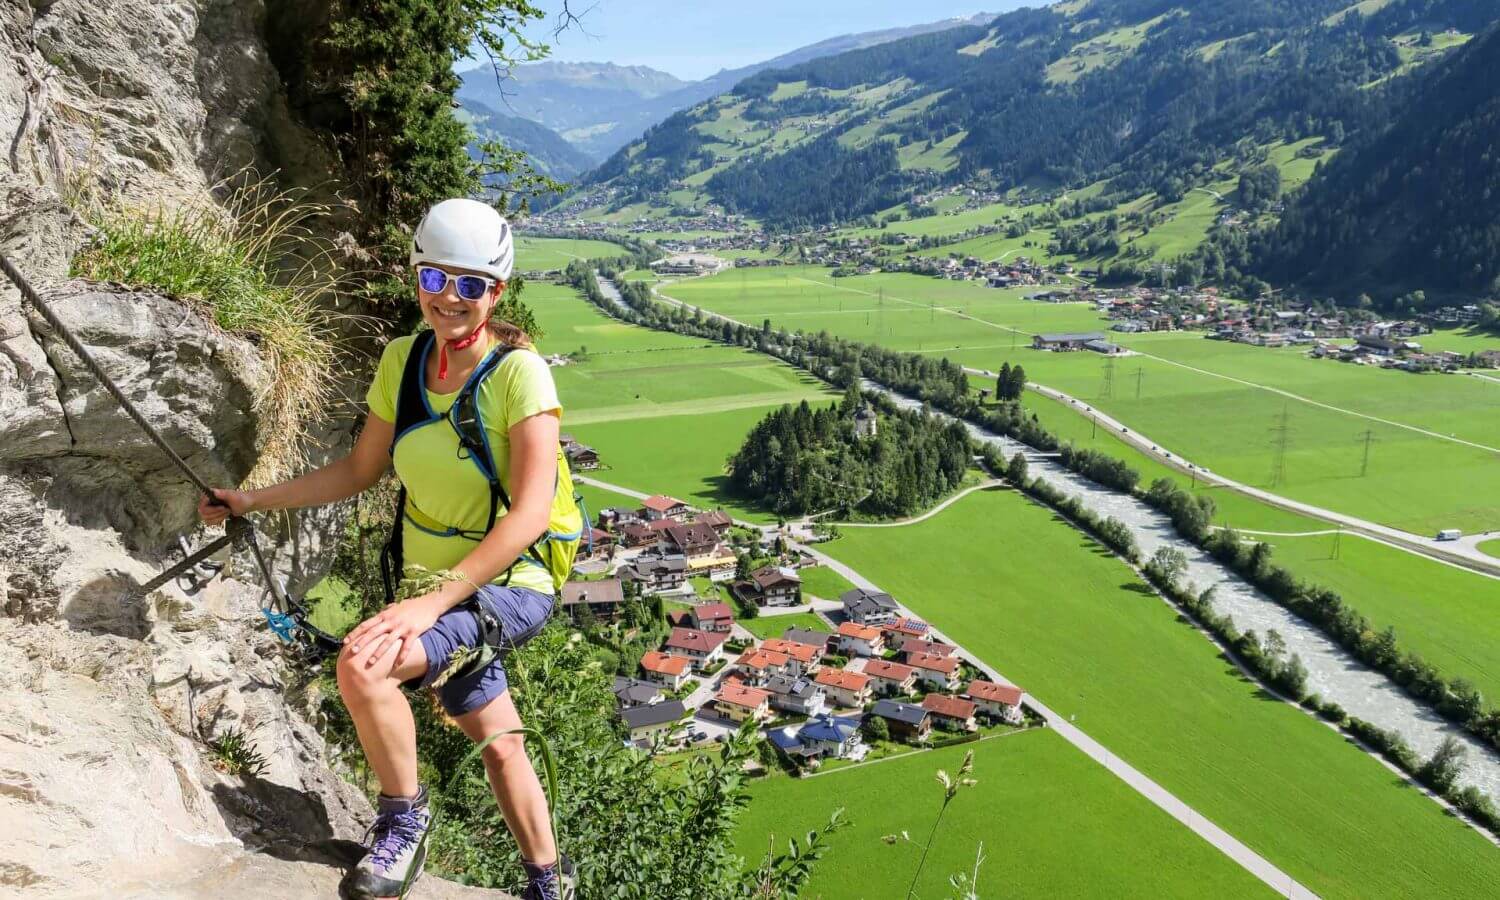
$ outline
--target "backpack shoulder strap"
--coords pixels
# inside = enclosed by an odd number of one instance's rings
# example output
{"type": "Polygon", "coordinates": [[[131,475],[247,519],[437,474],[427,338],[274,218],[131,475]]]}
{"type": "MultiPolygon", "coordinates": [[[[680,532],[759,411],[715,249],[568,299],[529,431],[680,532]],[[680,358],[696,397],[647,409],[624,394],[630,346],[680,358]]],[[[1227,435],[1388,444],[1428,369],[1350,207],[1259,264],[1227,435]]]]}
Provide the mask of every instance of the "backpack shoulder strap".
{"type": "Polygon", "coordinates": [[[396,402],[396,419],[390,451],[394,452],[395,443],[407,432],[414,427],[428,423],[436,418],[426,400],[424,370],[426,359],[435,342],[435,335],[429,330],[423,330],[416,335],[405,364],[396,402]]]}
{"type": "Polygon", "coordinates": [[[515,348],[505,346],[486,357],[464,385],[455,399],[447,417],[458,437],[462,449],[477,466],[490,484],[490,509],[486,530],[493,528],[501,505],[508,509],[510,501],[498,474],[498,469],[490,444],[479,402],[479,388],[515,348]]]}

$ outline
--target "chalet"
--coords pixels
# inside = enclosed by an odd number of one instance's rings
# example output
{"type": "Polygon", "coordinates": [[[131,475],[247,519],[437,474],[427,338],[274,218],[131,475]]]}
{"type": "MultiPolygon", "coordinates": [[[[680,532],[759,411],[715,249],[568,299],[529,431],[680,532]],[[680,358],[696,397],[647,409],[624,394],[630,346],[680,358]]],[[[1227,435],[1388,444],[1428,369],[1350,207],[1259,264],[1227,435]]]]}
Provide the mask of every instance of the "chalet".
{"type": "Polygon", "coordinates": [[[611,559],[617,544],[616,536],[609,531],[591,526],[587,548],[591,548],[591,554],[593,558],[611,559]]]}
{"type": "Polygon", "coordinates": [[[826,713],[811,719],[803,725],[797,734],[801,744],[813,751],[816,755],[842,759],[846,758],[859,759],[864,755],[865,749],[859,730],[859,719],[855,717],[836,717],[826,713]]]}
{"type": "Polygon", "coordinates": [[[586,445],[575,443],[565,448],[564,453],[573,471],[581,471],[597,469],[601,463],[596,449],[586,445]]]}
{"type": "Polygon", "coordinates": [[[622,526],[619,532],[621,546],[628,548],[642,547],[656,543],[659,539],[656,531],[643,522],[638,521],[622,526]]]}
{"type": "Polygon", "coordinates": [[[1362,353],[1382,357],[1393,357],[1399,354],[1404,347],[1402,342],[1386,338],[1367,335],[1356,337],[1356,351],[1362,353]]]}
{"type": "Polygon", "coordinates": [[[827,652],[833,636],[829,633],[810,629],[805,629],[789,626],[783,631],[782,639],[790,642],[810,645],[822,652],[827,652]]]}
{"type": "Polygon", "coordinates": [[[657,593],[674,590],[682,586],[687,577],[688,571],[686,560],[680,557],[654,558],[638,558],[632,565],[620,568],[618,575],[622,580],[635,582],[639,584],[643,593],[657,593]]]}
{"type": "Polygon", "coordinates": [[[715,544],[707,553],[688,560],[689,575],[693,577],[706,576],[715,582],[732,581],[737,565],[737,558],[732,550],[722,544],[715,544]]]}
{"type": "Polygon", "coordinates": [[[932,716],[935,723],[948,730],[975,731],[977,727],[975,716],[977,707],[974,702],[942,694],[932,693],[924,697],[922,705],[932,716]]]}
{"type": "Polygon", "coordinates": [[[888,646],[899,647],[908,640],[915,639],[924,639],[929,637],[931,629],[926,623],[916,619],[901,617],[891,623],[881,626],[882,633],[888,646]]]}
{"type": "Polygon", "coordinates": [[[748,719],[762,721],[770,716],[769,692],[730,680],[722,685],[714,700],[714,709],[723,717],[736,722],[742,722],[748,719]]]}
{"type": "Polygon", "coordinates": [[[641,522],[642,518],[638,510],[624,507],[607,507],[598,512],[597,523],[600,527],[608,529],[618,529],[633,524],[641,522]]]}
{"type": "Polygon", "coordinates": [[[959,677],[959,659],[955,656],[940,656],[935,654],[921,653],[906,658],[906,664],[915,669],[918,681],[936,690],[950,690],[958,687],[959,677]]]}
{"type": "Polygon", "coordinates": [[[619,578],[609,578],[597,581],[572,581],[563,585],[561,593],[561,606],[575,624],[586,618],[601,622],[611,622],[617,619],[625,603],[622,583],[619,578]]]}
{"type": "Polygon", "coordinates": [[[685,657],[671,655],[657,651],[648,651],[643,655],[640,665],[646,675],[646,679],[658,683],[671,690],[678,690],[687,678],[692,663],[685,657]]]}
{"type": "Polygon", "coordinates": [[[894,622],[898,614],[898,606],[893,598],[887,593],[856,588],[842,594],[840,600],[847,618],[851,621],[861,625],[879,626],[894,622]]]}
{"type": "Polygon", "coordinates": [[[673,524],[663,529],[658,543],[664,554],[680,554],[691,561],[711,554],[719,544],[718,534],[709,526],[693,524],[673,524]]]}
{"type": "Polygon", "coordinates": [[[909,666],[878,659],[871,659],[865,663],[863,672],[870,677],[873,691],[876,696],[888,696],[910,694],[915,688],[916,670],[909,666]]]}
{"type": "Polygon", "coordinates": [[[744,599],[760,606],[777,607],[798,605],[802,602],[800,578],[792,568],[784,567],[766,566],[752,572],[749,580],[735,584],[736,593],[744,599]]]}
{"type": "Polygon", "coordinates": [[[642,705],[622,708],[619,713],[631,740],[638,745],[649,746],[660,733],[668,733],[686,716],[687,712],[682,702],[677,700],[671,700],[649,705],[642,705]]]}
{"type": "Polygon", "coordinates": [[[814,681],[824,688],[832,705],[840,707],[857,708],[861,707],[871,698],[870,677],[859,672],[827,668],[823,668],[816,674],[814,681]]]}
{"type": "Polygon", "coordinates": [[[723,645],[727,640],[727,634],[701,631],[683,628],[674,628],[664,644],[665,653],[687,658],[695,668],[702,669],[710,666],[723,658],[723,645]]]}
{"type": "Polygon", "coordinates": [[[842,651],[849,655],[855,655],[867,657],[880,655],[884,649],[884,639],[879,629],[847,621],[839,624],[837,641],[842,651]]]}
{"type": "Polygon", "coordinates": [[[820,661],[825,651],[823,646],[812,645],[781,639],[769,639],[762,642],[762,648],[770,651],[785,654],[789,659],[789,674],[800,675],[808,674],[820,661]]]}
{"type": "Polygon", "coordinates": [[[772,675],[760,687],[769,693],[771,706],[778,710],[800,715],[813,716],[822,712],[826,704],[826,695],[822,687],[807,678],[795,678],[783,675],[772,675]]]}
{"type": "Polygon", "coordinates": [[[665,699],[659,683],[620,676],[615,676],[613,690],[620,707],[642,706],[658,703],[665,699]]]}
{"type": "Polygon", "coordinates": [[[902,658],[909,661],[910,657],[915,654],[928,654],[943,657],[953,656],[957,650],[952,645],[929,639],[905,640],[899,648],[902,658]]]}
{"type": "Polygon", "coordinates": [[[1084,349],[1089,342],[1094,341],[1104,342],[1106,336],[1100,332],[1082,332],[1078,333],[1046,333],[1033,335],[1033,349],[1056,351],[1076,351],[1084,349]]]}
{"type": "Polygon", "coordinates": [[[890,733],[893,738],[916,742],[926,741],[930,736],[932,719],[928,711],[921,706],[886,699],[876,702],[870,714],[887,720],[890,733]]]}
{"type": "Polygon", "coordinates": [[[729,606],[723,603],[704,603],[693,607],[688,613],[695,629],[708,632],[729,633],[734,623],[733,614],[729,606]]]}
{"type": "Polygon", "coordinates": [[[965,692],[966,696],[975,703],[979,710],[994,719],[1018,726],[1023,720],[1021,705],[1025,695],[1020,688],[1008,685],[1002,685],[983,680],[975,680],[970,682],[965,692]]]}
{"type": "Polygon", "coordinates": [[[653,495],[644,500],[642,506],[642,517],[650,522],[669,518],[680,521],[684,520],[690,510],[688,505],[684,502],[665,495],[653,495]]]}
{"type": "Polygon", "coordinates": [[[712,528],[720,540],[727,535],[733,523],[732,518],[720,509],[701,513],[692,520],[692,524],[706,526],[712,528]]]}
{"type": "Polygon", "coordinates": [[[789,659],[785,654],[767,650],[763,648],[754,648],[742,653],[733,665],[735,671],[745,682],[754,685],[762,684],[772,677],[787,675],[789,659]]]}

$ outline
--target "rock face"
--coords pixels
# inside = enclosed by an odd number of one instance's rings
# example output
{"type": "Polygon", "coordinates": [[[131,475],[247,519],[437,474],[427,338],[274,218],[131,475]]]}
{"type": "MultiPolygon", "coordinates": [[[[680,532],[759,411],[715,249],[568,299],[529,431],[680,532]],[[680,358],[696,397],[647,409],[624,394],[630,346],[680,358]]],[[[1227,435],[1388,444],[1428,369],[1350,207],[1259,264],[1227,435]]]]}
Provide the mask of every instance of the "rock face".
{"type": "MultiPolygon", "coordinates": [[[[23,307],[17,290],[0,278],[0,836],[0,897],[330,897],[372,814],[366,799],[331,768],[333,756],[318,732],[318,684],[287,662],[261,620],[259,574],[236,558],[219,578],[172,584],[144,598],[131,591],[176,557],[179,536],[198,544],[195,489],[143,435],[41,317],[23,307]],[[232,729],[244,734],[267,762],[260,776],[231,776],[215,768],[209,747],[232,729]]],[[[233,485],[251,471],[260,445],[255,406],[268,377],[253,340],[220,332],[196,310],[174,299],[112,285],[68,280],[69,260],[92,235],[71,206],[101,196],[139,204],[211,201],[215,183],[248,165],[281,172],[285,184],[338,180],[320,141],[292,121],[262,33],[262,0],[0,0],[0,251],[14,260],[174,449],[212,484],[233,485]]],[[[326,514],[291,517],[261,542],[296,589],[321,577],[340,520],[326,514]]],[[[352,409],[331,409],[316,438],[330,457],[347,448],[352,409]]],[[[427,879],[415,897],[500,897],[427,879]]]]}

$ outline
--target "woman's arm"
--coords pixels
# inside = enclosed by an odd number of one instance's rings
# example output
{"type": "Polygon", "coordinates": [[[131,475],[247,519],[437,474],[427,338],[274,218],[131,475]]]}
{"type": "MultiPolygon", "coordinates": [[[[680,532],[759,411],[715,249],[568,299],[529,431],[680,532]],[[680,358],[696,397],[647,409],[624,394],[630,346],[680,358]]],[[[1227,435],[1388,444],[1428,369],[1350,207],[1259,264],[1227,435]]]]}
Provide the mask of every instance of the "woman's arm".
{"type": "Polygon", "coordinates": [[[420,634],[430,628],[440,615],[470,597],[480,585],[487,583],[511,565],[548,528],[555,489],[560,422],[556,409],[525,418],[510,427],[510,462],[511,506],[479,543],[453,570],[464,579],[447,583],[436,591],[395,604],[355,628],[345,639],[357,653],[365,641],[380,641],[365,657],[370,662],[381,658],[387,643],[399,640],[403,644],[395,665],[401,665],[420,634]]]}
{"type": "Polygon", "coordinates": [[[240,515],[259,510],[295,508],[324,505],[351,497],[374,485],[390,465],[389,450],[395,427],[372,412],[367,414],[365,425],[349,454],[332,463],[292,480],[254,491],[214,490],[215,494],[226,506],[211,505],[206,499],[200,500],[199,515],[210,525],[220,524],[229,514],[240,515]]]}

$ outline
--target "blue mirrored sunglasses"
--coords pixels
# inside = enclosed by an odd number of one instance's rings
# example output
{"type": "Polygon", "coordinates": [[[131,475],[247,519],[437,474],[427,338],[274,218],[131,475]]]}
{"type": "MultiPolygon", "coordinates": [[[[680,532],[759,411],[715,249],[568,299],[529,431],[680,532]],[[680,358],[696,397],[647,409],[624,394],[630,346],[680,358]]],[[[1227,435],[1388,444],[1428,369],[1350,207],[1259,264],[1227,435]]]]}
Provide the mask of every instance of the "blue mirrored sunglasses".
{"type": "Polygon", "coordinates": [[[497,283],[495,279],[468,274],[456,275],[435,267],[421,266],[416,269],[420,288],[429,293],[442,293],[451,279],[455,283],[457,296],[466,301],[476,302],[482,299],[491,286],[497,283]]]}

